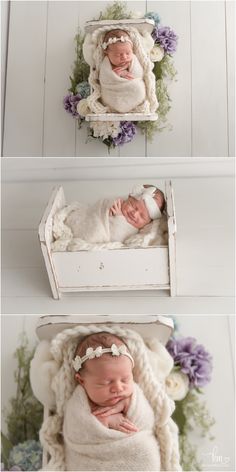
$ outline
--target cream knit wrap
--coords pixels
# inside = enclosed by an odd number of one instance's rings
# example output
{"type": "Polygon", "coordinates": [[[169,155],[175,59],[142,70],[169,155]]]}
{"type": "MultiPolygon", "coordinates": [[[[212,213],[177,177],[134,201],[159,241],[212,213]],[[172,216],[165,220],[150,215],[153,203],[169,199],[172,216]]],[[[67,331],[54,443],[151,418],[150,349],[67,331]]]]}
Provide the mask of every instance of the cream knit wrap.
{"type": "Polygon", "coordinates": [[[72,361],[77,344],[84,337],[90,334],[105,331],[121,337],[127,345],[135,363],[134,372],[134,380],[138,384],[153,410],[155,421],[154,432],[160,452],[161,466],[161,470],[170,471],[177,471],[181,470],[179,461],[178,430],[176,425],[171,418],[174,408],[174,403],[167,395],[164,387],[162,383],[158,381],[151,366],[148,355],[148,351],[141,336],[135,331],[117,326],[115,327],[90,325],[86,326],[77,326],[71,329],[67,329],[57,335],[51,342],[51,353],[58,365],[59,369],[52,382],[52,390],[54,391],[56,402],[56,412],[44,420],[40,433],[40,439],[43,446],[50,455],[50,460],[44,470],[66,471],[65,460],[65,448],[63,442],[58,439],[62,431],[66,404],[72,395],[76,385],[74,378],[74,373],[72,365],[72,361]]]}

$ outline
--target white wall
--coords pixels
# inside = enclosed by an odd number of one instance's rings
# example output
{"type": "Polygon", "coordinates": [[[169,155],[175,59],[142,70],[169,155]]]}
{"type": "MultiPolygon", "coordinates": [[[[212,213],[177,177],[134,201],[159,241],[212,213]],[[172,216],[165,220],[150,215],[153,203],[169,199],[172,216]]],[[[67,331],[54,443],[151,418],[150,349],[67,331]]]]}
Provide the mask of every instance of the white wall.
{"type": "MultiPolygon", "coordinates": [[[[108,155],[105,146],[94,140],[87,142],[86,128],[78,130],[74,121],[62,108],[62,98],[66,95],[69,85],[69,77],[74,59],[74,39],[78,25],[83,28],[85,21],[96,17],[107,5],[108,1],[90,1],[12,1],[10,11],[9,45],[7,61],[6,107],[4,125],[4,148],[3,155],[12,157],[69,156],[96,157],[108,155]]],[[[178,71],[178,80],[170,85],[170,94],[172,101],[172,108],[168,117],[173,129],[156,135],[152,143],[146,141],[144,136],[140,135],[131,143],[118,150],[112,151],[111,156],[131,157],[170,156],[234,156],[234,68],[233,64],[234,52],[234,1],[127,1],[128,9],[144,12],[152,10],[159,12],[163,25],[170,25],[179,35],[179,46],[175,58],[175,64],[178,71]]]]}
{"type": "MultiPolygon", "coordinates": [[[[213,356],[213,368],[212,381],[204,390],[204,397],[211,415],[215,418],[216,423],[212,430],[215,439],[211,442],[195,435],[194,440],[198,446],[199,455],[199,459],[205,462],[203,470],[213,471],[217,469],[223,471],[235,471],[234,460],[234,357],[233,353],[234,341],[234,317],[220,316],[177,316],[176,318],[179,328],[180,333],[184,336],[192,336],[196,338],[198,343],[202,343],[205,347],[213,356]],[[217,456],[223,459],[230,458],[226,466],[217,467],[215,462],[211,458],[209,454],[213,452],[213,448],[217,448],[217,456]]],[[[33,346],[36,341],[35,328],[38,318],[37,316],[9,316],[2,316],[2,406],[7,406],[8,400],[15,392],[15,385],[13,379],[13,372],[16,364],[12,356],[16,348],[19,335],[24,327],[30,339],[30,345],[33,346]]]]}

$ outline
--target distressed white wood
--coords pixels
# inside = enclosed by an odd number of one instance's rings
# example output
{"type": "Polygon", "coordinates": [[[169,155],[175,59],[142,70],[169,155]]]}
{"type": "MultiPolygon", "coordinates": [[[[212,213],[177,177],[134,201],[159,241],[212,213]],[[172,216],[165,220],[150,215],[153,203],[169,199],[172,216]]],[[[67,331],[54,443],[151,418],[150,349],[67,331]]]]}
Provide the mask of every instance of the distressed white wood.
{"type": "Polygon", "coordinates": [[[59,286],[61,291],[85,290],[107,290],[110,286],[110,289],[129,290],[136,289],[148,289],[169,288],[168,259],[168,251],[166,247],[161,248],[155,248],[93,251],[81,251],[70,253],[65,252],[55,253],[51,255],[59,286]]]}
{"type": "Polygon", "coordinates": [[[18,157],[37,157],[42,156],[43,146],[44,91],[46,38],[47,2],[37,1],[39,2],[12,1],[10,11],[9,40],[6,94],[5,123],[4,130],[4,146],[3,155],[9,157],[17,156],[18,157]]]}
{"type": "Polygon", "coordinates": [[[9,10],[9,5],[10,5],[8,1],[2,1],[1,4],[1,60],[1,98],[2,96],[1,105],[1,117],[2,135],[3,138],[4,111],[4,100],[5,92],[6,70],[7,56],[8,36],[8,32],[9,10]]]}
{"type": "Polygon", "coordinates": [[[85,315],[81,314],[76,316],[67,315],[61,316],[41,316],[38,321],[36,331],[37,335],[40,340],[44,339],[50,341],[61,331],[72,328],[77,325],[85,326],[90,324],[98,326],[102,324],[109,326],[118,324],[125,329],[132,329],[136,331],[143,337],[150,337],[150,331],[152,336],[157,338],[161,343],[165,345],[173,332],[174,324],[172,318],[157,315],[147,316],[149,315],[139,316],[141,315],[135,316],[127,314],[113,316],[105,315],[103,316],[95,314],[85,315]]]}
{"type": "Polygon", "coordinates": [[[174,200],[174,194],[172,185],[171,181],[166,182],[166,203],[168,219],[168,231],[169,263],[169,272],[170,282],[171,296],[176,296],[177,290],[176,266],[176,233],[177,229],[176,220],[174,200]]]}
{"type": "Polygon", "coordinates": [[[78,2],[70,1],[48,1],[48,8],[47,37],[46,64],[45,103],[44,126],[44,132],[43,155],[55,157],[58,156],[70,157],[75,156],[75,145],[77,121],[72,119],[71,115],[65,112],[63,105],[63,98],[69,93],[68,90],[71,86],[69,77],[72,73],[72,69],[75,58],[75,47],[74,38],[77,32],[79,7],[78,2]]]}
{"type": "Polygon", "coordinates": [[[106,114],[90,114],[86,115],[86,121],[139,121],[155,121],[158,119],[158,115],[154,113],[153,114],[131,113],[120,114],[112,113],[108,113],[106,114]]]}
{"type": "Polygon", "coordinates": [[[192,60],[192,156],[228,156],[227,111],[227,86],[226,51],[225,22],[221,20],[225,17],[225,1],[206,1],[202,2],[191,2],[192,60]]]}
{"type": "Polygon", "coordinates": [[[122,29],[122,26],[125,26],[134,27],[139,31],[142,33],[145,32],[152,32],[154,24],[154,21],[150,19],[125,19],[121,20],[108,20],[90,21],[86,22],[85,27],[86,34],[87,33],[91,33],[97,29],[103,27],[108,26],[117,27],[117,29],[122,29]]]}
{"type": "MultiPolygon", "coordinates": [[[[143,248],[131,249],[127,248],[119,250],[115,250],[63,252],[52,252],[50,247],[53,239],[52,231],[53,217],[57,210],[65,205],[63,188],[61,187],[54,190],[43,216],[39,228],[39,234],[41,246],[54,298],[58,298],[60,292],[108,290],[161,290],[170,289],[170,280],[169,273],[171,272],[174,285],[172,292],[174,296],[176,292],[175,286],[176,282],[174,276],[175,268],[169,267],[175,264],[175,257],[172,256],[175,252],[175,238],[170,236],[171,251],[171,258],[168,251],[168,247],[143,248]]],[[[167,221],[171,219],[168,229],[172,233],[177,230],[172,228],[174,215],[173,189],[171,187],[171,182],[166,183],[166,192],[168,192],[167,221]]]]}
{"type": "Polygon", "coordinates": [[[230,0],[225,1],[226,17],[226,32],[227,62],[227,87],[228,109],[228,136],[229,156],[235,157],[235,2],[230,0]]]}

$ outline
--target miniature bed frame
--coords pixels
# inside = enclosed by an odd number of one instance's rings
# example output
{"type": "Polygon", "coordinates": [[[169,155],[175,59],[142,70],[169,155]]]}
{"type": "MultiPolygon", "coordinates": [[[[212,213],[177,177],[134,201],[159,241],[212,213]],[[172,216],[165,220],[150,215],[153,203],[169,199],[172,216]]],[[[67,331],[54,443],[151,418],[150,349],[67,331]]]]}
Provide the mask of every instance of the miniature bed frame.
{"type": "Polygon", "coordinates": [[[53,240],[52,227],[54,214],[66,204],[63,188],[59,187],[54,189],[39,226],[39,239],[54,299],[59,299],[62,293],[88,291],[129,290],[164,290],[169,292],[171,296],[176,296],[176,222],[173,190],[171,181],[165,181],[165,195],[167,206],[168,242],[166,246],[139,248],[106,249],[90,251],[62,252],[52,252],[51,245],[53,240]]]}
{"type": "MultiPolygon", "coordinates": [[[[118,325],[126,329],[132,329],[138,332],[143,337],[156,337],[164,346],[172,335],[174,327],[173,320],[167,316],[155,315],[115,315],[115,317],[110,315],[57,315],[59,316],[50,315],[48,316],[41,316],[36,327],[36,332],[40,341],[43,340],[51,341],[58,333],[66,329],[75,327],[77,325],[86,325],[93,324],[97,326],[106,324],[107,326],[118,325]]],[[[47,466],[49,459],[48,454],[44,449],[43,454],[43,469],[47,466]]],[[[51,414],[50,410],[44,406],[44,420],[51,414]]]]}
{"type": "MultiPolygon", "coordinates": [[[[134,27],[141,33],[147,32],[151,34],[152,31],[155,25],[154,20],[146,18],[142,18],[140,19],[134,19],[112,20],[101,20],[87,21],[85,27],[85,33],[93,33],[96,29],[106,26],[110,26],[112,30],[112,28],[122,29],[122,27],[127,26],[134,27]]],[[[147,113],[149,114],[131,112],[132,113],[106,113],[100,114],[96,113],[88,113],[85,118],[86,121],[155,121],[159,118],[157,113],[147,113]]]]}

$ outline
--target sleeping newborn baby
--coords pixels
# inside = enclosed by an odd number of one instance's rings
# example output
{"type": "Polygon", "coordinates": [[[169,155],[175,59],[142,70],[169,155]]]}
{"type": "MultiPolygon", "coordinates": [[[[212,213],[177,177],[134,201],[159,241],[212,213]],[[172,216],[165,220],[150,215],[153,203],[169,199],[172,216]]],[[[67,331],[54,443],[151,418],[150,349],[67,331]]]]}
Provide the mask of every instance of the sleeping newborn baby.
{"type": "Polygon", "coordinates": [[[79,384],[75,389],[65,408],[63,431],[65,447],[66,470],[88,471],[95,470],[131,470],[156,471],[160,470],[160,459],[159,446],[153,432],[155,419],[153,410],[139,386],[134,382],[133,375],[134,361],[124,341],[119,337],[106,332],[101,332],[85,337],[77,346],[74,358],[72,362],[75,372],[75,379],[79,384]]]}
{"type": "Polygon", "coordinates": [[[125,113],[130,112],[143,102],[146,97],[146,90],[143,78],[143,69],[137,57],[133,52],[133,44],[127,32],[122,30],[117,29],[109,32],[105,35],[102,46],[105,56],[101,64],[99,79],[101,87],[101,96],[103,104],[108,106],[113,111],[120,113],[125,113]]]}
{"type": "Polygon", "coordinates": [[[146,185],[139,185],[134,188],[132,193],[125,199],[119,198],[112,202],[108,200],[102,200],[93,205],[85,210],[80,208],[71,211],[65,220],[65,224],[71,229],[74,238],[79,238],[91,243],[121,242],[123,243],[126,239],[135,234],[141,229],[155,219],[161,218],[165,207],[165,200],[163,192],[154,186],[146,185]]]}

